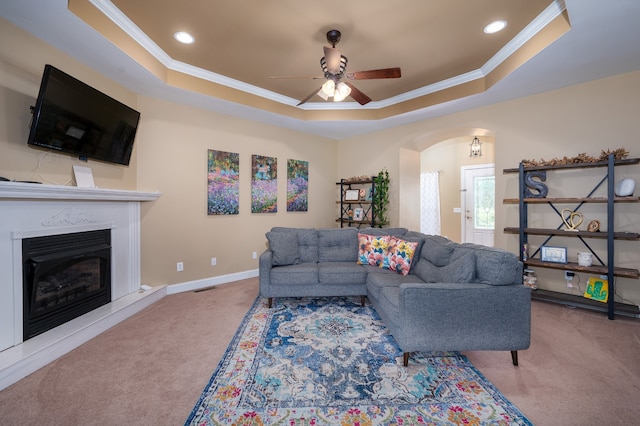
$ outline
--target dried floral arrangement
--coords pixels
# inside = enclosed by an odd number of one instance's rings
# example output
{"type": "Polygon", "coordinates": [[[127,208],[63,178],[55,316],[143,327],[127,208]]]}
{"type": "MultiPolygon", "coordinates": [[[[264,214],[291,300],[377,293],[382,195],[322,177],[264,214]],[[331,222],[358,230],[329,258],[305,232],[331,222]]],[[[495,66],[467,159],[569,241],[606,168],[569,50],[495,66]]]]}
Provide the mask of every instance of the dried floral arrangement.
{"type": "Polygon", "coordinates": [[[609,155],[613,154],[616,161],[617,160],[621,160],[627,158],[629,153],[625,148],[620,148],[615,150],[603,150],[599,157],[590,156],[585,153],[581,153],[574,157],[569,157],[555,158],[551,160],[521,160],[525,167],[562,165],[570,164],[593,163],[607,161],[609,155]]]}
{"type": "Polygon", "coordinates": [[[369,181],[373,178],[372,177],[367,175],[363,175],[361,176],[357,176],[343,179],[343,182],[348,183],[352,182],[369,181]]]}

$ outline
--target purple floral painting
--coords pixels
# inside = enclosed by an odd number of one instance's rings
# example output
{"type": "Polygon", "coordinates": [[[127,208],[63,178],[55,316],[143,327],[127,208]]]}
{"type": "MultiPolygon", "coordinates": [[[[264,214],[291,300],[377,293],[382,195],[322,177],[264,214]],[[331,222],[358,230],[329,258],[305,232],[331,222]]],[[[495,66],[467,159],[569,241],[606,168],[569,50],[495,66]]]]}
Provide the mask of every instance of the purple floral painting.
{"type": "Polygon", "coordinates": [[[221,151],[212,150],[208,150],[207,211],[209,215],[226,215],[239,213],[239,154],[221,151]]]}
{"type": "Polygon", "coordinates": [[[252,155],[251,201],[251,213],[273,213],[277,212],[277,158],[257,155],[252,155]]]}
{"type": "Polygon", "coordinates": [[[293,212],[294,211],[308,211],[308,175],[309,163],[306,161],[287,159],[287,211],[293,212]]]}

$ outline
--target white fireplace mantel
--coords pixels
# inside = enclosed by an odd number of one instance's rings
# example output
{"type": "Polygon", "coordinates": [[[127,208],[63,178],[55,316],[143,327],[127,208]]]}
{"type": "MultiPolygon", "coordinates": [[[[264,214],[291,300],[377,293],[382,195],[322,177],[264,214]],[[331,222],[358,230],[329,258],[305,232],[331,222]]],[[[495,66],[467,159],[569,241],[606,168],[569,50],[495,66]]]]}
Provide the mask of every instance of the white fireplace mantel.
{"type": "Polygon", "coordinates": [[[127,190],[121,190],[94,188],[80,188],[72,186],[65,186],[38,184],[15,182],[0,182],[0,200],[7,199],[32,199],[65,200],[85,200],[108,201],[154,201],[162,194],[158,192],[143,192],[127,190]]]}
{"type": "Polygon", "coordinates": [[[140,203],[155,200],[161,196],[160,192],[147,192],[10,182],[0,182],[0,378],[0,390],[86,341],[166,294],[166,287],[142,291],[140,272],[140,203]],[[95,229],[110,229],[112,250],[111,263],[111,303],[24,342],[22,340],[22,239],[40,236],[80,232],[95,229]]]}

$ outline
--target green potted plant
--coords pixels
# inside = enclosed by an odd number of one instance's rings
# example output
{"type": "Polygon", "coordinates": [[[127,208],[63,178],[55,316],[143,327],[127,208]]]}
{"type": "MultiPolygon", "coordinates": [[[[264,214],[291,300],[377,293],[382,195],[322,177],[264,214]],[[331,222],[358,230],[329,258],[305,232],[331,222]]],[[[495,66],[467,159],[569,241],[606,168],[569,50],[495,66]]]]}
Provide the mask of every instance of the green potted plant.
{"type": "Polygon", "coordinates": [[[388,213],[388,209],[389,197],[388,193],[389,189],[389,174],[387,170],[383,168],[373,180],[375,187],[373,195],[374,222],[374,227],[379,227],[381,228],[389,224],[388,213]]]}

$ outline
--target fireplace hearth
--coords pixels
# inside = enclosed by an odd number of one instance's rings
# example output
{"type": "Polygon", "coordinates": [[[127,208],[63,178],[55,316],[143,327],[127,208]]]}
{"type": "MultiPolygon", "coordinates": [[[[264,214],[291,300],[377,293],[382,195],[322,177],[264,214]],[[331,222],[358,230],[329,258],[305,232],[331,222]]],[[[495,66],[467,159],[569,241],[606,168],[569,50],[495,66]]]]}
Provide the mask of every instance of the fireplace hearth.
{"type": "Polygon", "coordinates": [[[110,302],[111,298],[111,229],[105,229],[96,231],[80,232],[29,238],[22,240],[23,278],[23,341],[29,339],[110,302]]]}

